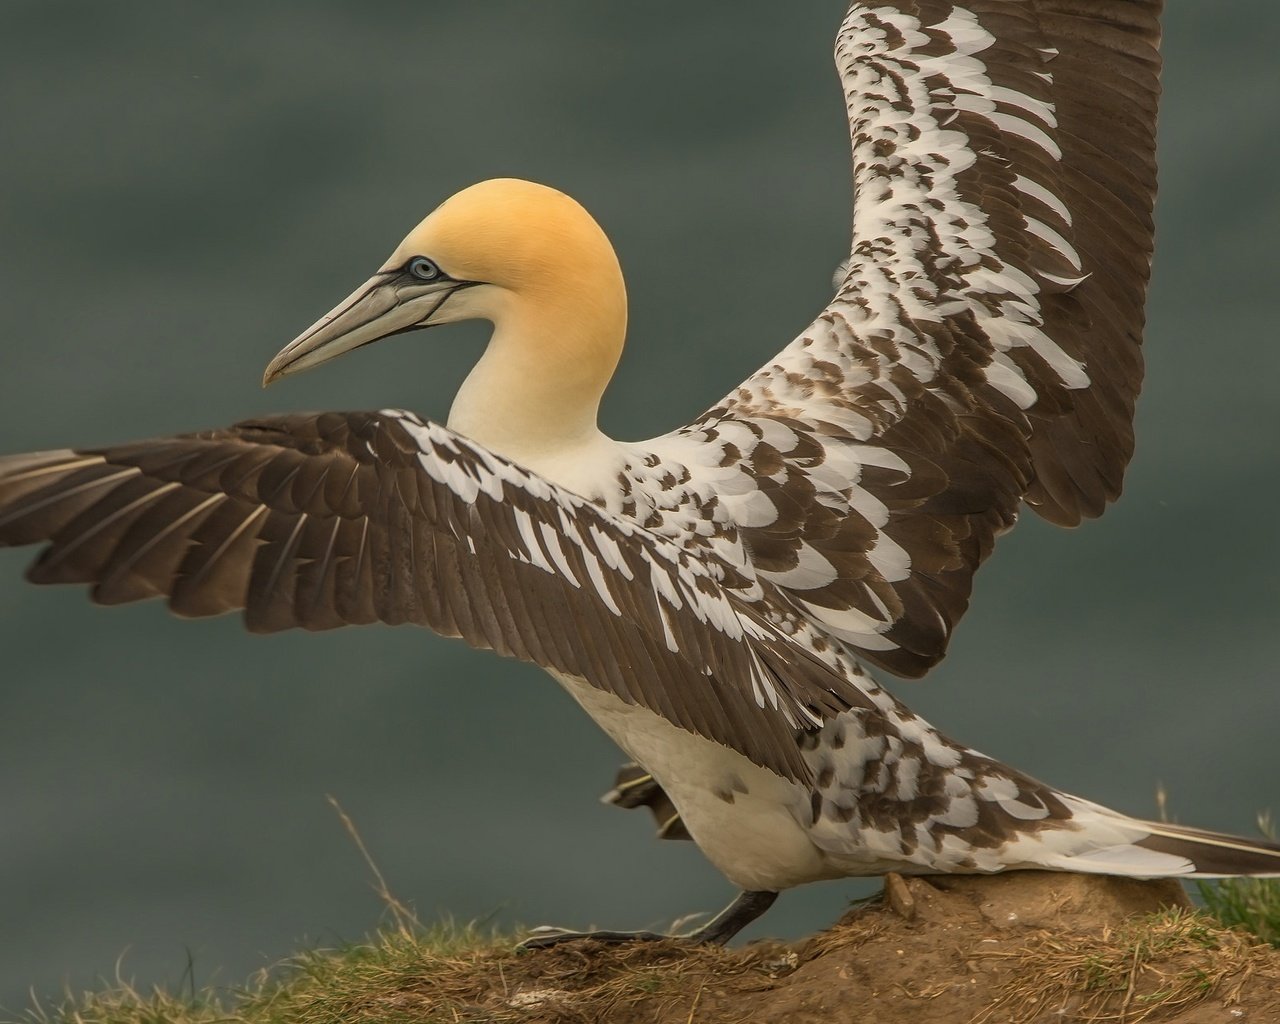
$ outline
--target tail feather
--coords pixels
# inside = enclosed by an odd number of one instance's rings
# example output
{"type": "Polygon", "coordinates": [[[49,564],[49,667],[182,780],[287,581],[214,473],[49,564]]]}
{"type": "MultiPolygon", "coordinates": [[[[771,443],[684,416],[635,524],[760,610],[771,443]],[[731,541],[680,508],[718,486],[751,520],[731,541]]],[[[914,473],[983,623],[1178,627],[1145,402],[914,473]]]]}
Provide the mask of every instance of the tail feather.
{"type": "Polygon", "coordinates": [[[1200,877],[1219,877],[1243,875],[1280,877],[1280,843],[1261,839],[1252,839],[1165,823],[1141,822],[1142,826],[1150,831],[1148,835],[1134,844],[1144,849],[1186,858],[1194,865],[1189,874],[1200,877]]]}
{"type": "Polygon", "coordinates": [[[1059,870],[1145,877],[1177,876],[1203,878],[1241,876],[1280,877],[1280,843],[1266,839],[1254,839],[1173,824],[1133,819],[1105,807],[1073,797],[1064,797],[1078,831],[1057,834],[1058,845],[1049,856],[1038,858],[1039,864],[1059,870]]]}
{"type": "Polygon", "coordinates": [[[1194,876],[1197,866],[1185,856],[1147,849],[1133,842],[1116,845],[1097,846],[1078,852],[1048,856],[1032,865],[1067,872],[1114,875],[1138,878],[1180,877],[1194,876]]]}

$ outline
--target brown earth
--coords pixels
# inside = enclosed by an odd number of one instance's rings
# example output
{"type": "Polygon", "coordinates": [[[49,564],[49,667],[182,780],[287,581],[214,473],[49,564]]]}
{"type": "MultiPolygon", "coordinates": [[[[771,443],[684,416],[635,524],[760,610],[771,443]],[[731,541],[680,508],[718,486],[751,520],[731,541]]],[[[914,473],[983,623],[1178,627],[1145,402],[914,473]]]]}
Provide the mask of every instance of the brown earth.
{"type": "Polygon", "coordinates": [[[814,1024],[1023,1024],[1082,1021],[1183,1024],[1280,1024],[1280,952],[1190,910],[1180,884],[1040,872],[1019,872],[993,877],[888,878],[885,897],[856,906],[832,929],[797,943],[757,942],[739,950],[691,949],[668,943],[612,947],[586,941],[530,953],[491,952],[398,990],[379,1009],[397,1017],[447,1021],[719,1024],[723,1022],[814,1024]]]}

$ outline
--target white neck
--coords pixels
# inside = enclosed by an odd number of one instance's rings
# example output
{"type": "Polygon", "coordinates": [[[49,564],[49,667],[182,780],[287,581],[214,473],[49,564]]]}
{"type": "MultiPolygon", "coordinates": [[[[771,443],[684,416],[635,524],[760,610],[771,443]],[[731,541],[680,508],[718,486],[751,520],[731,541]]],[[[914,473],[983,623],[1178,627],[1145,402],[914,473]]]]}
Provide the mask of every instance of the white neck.
{"type": "Polygon", "coordinates": [[[499,329],[494,333],[484,353],[460,387],[451,406],[447,426],[505,457],[527,465],[526,457],[571,447],[598,434],[597,419],[599,395],[594,402],[563,394],[559,381],[550,377],[547,366],[517,338],[499,329]]]}
{"type": "Polygon", "coordinates": [[[456,394],[448,419],[449,427],[522,466],[557,479],[565,462],[608,441],[596,426],[599,404],[620,353],[625,322],[605,324],[588,309],[578,309],[575,315],[557,316],[548,305],[507,294],[490,314],[495,330],[485,351],[456,394]]]}

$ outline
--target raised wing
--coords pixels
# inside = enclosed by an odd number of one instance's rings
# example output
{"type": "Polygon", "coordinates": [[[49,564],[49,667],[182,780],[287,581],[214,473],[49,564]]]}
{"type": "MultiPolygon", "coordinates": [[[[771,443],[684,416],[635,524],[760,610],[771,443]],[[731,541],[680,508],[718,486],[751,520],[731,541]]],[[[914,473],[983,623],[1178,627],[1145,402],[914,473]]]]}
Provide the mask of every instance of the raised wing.
{"type": "Polygon", "coordinates": [[[50,542],[27,574],[36,583],[89,583],[94,601],[111,604],[162,596],[179,616],[206,616],[242,609],[249,629],[263,633],[294,627],[317,630],[358,623],[411,623],[579,678],[724,745],[789,778],[807,779],[795,734],[866,698],[764,621],[750,604],[718,583],[718,567],[513,465],[437,425],[394,411],[290,416],[243,422],[227,429],[86,451],[61,451],[0,459],[0,546],[50,542]]]}
{"type": "Polygon", "coordinates": [[[831,304],[800,337],[682,435],[704,451],[762,577],[782,587],[809,617],[884,667],[903,675],[920,675],[943,656],[954,625],[967,607],[973,573],[1025,499],[1042,517],[1065,526],[1099,514],[1118,495],[1132,447],[1132,414],[1142,375],[1140,344],[1152,244],[1160,0],[907,0],[851,6],[835,46],[852,134],[855,199],[851,256],[831,304]]]}

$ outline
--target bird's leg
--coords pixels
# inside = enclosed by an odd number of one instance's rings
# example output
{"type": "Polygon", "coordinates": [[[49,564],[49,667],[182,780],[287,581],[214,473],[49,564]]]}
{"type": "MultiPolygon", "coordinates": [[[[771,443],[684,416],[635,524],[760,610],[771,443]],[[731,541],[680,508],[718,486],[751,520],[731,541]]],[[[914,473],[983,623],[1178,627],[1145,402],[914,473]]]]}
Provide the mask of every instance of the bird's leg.
{"type": "Polygon", "coordinates": [[[581,932],[547,926],[537,928],[516,947],[522,949],[543,949],[566,942],[586,939],[607,943],[619,943],[641,941],[671,940],[691,945],[724,944],[767,910],[777,898],[777,892],[765,891],[742,891],[732,903],[706,924],[690,932],[675,935],[643,931],[593,931],[581,932]]]}
{"type": "Polygon", "coordinates": [[[772,906],[779,894],[774,891],[743,891],[722,911],[703,926],[679,938],[692,944],[724,944],[764,913],[772,906]]]}

